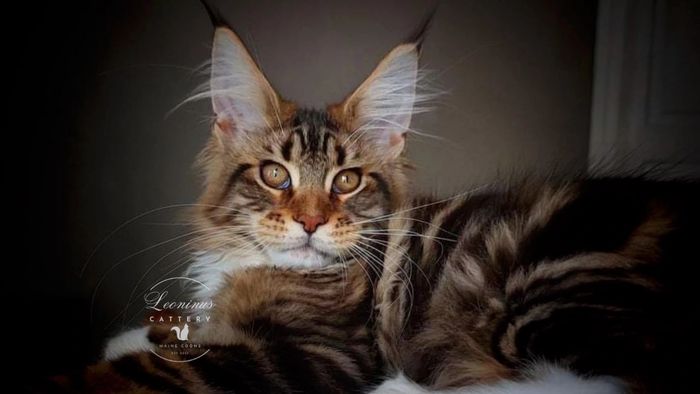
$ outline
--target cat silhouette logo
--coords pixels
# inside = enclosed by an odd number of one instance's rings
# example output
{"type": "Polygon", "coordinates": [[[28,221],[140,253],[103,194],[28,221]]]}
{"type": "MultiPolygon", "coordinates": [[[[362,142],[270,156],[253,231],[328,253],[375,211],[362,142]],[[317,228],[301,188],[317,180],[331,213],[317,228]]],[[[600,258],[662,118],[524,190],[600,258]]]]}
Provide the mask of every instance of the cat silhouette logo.
{"type": "Polygon", "coordinates": [[[175,331],[176,333],[177,339],[181,341],[188,341],[189,327],[187,323],[186,322],[184,326],[181,330],[179,326],[173,326],[170,331],[175,331]]]}

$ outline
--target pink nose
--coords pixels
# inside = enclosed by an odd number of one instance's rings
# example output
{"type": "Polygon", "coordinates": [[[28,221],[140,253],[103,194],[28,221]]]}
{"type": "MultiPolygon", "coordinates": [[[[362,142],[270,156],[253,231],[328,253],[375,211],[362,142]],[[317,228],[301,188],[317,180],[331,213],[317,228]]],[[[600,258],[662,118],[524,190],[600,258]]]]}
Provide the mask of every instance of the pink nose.
{"type": "Polygon", "coordinates": [[[316,229],[327,221],[323,216],[319,215],[307,215],[305,214],[293,219],[301,224],[302,224],[305,231],[310,234],[316,231],[316,229]]]}

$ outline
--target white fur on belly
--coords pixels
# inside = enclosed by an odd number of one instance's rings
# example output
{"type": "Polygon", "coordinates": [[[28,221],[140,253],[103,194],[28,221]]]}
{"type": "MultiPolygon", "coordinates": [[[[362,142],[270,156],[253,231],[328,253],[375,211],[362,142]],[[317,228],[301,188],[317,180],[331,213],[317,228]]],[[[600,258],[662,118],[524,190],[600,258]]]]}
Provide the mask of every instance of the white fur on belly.
{"type": "Polygon", "coordinates": [[[369,394],[621,394],[625,392],[624,385],[617,379],[603,376],[599,377],[583,378],[563,368],[548,364],[539,364],[530,371],[531,378],[521,381],[503,381],[488,385],[479,385],[447,390],[431,390],[424,388],[409,380],[402,374],[386,381],[369,394]]]}
{"type": "Polygon", "coordinates": [[[139,328],[128,330],[109,340],[105,348],[103,358],[106,360],[114,360],[128,354],[155,349],[155,347],[147,338],[149,327],[143,327],[139,328]]]}

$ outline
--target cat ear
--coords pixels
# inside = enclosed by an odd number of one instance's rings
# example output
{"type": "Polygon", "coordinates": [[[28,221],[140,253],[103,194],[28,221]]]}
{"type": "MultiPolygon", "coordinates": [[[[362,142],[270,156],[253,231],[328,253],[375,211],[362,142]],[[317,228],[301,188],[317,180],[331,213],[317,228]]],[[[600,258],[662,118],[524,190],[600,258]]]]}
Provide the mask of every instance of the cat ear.
{"type": "Polygon", "coordinates": [[[242,42],[233,31],[225,27],[220,27],[216,29],[213,42],[210,87],[210,93],[214,112],[216,116],[215,131],[222,134],[237,135],[269,129],[274,116],[279,113],[281,100],[257,66],[242,42]]]}
{"type": "Polygon", "coordinates": [[[416,99],[416,87],[418,75],[419,43],[410,43],[397,46],[384,58],[370,75],[341,105],[344,118],[352,133],[358,133],[358,138],[364,138],[377,147],[385,150],[392,157],[397,157],[403,151],[406,133],[409,129],[416,99]]]}

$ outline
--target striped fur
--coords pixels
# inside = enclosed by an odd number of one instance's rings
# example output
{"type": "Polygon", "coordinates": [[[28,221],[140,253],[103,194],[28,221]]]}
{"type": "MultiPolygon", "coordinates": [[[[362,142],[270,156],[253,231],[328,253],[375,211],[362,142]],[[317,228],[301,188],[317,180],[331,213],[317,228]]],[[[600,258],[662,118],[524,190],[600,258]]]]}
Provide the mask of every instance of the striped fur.
{"type": "MultiPolygon", "coordinates": [[[[212,77],[207,91],[194,97],[211,97],[215,114],[212,136],[199,158],[199,166],[204,173],[205,187],[194,215],[197,236],[191,244],[203,253],[220,255],[223,265],[240,268],[235,262],[244,260],[247,265],[273,264],[286,267],[319,267],[353,257],[353,248],[364,235],[362,231],[380,229],[384,224],[361,224],[368,219],[386,214],[405,201],[408,186],[407,161],[403,154],[403,144],[412,104],[416,99],[417,43],[403,44],[389,54],[361,87],[343,102],[322,110],[300,108],[275,93],[236,35],[229,28],[221,27],[216,30],[212,55],[212,77]],[[285,169],[289,177],[289,187],[277,189],[267,184],[260,174],[268,163],[274,163],[285,169]],[[352,171],[360,177],[358,188],[346,193],[337,193],[333,187],[334,178],[343,171],[352,171]],[[306,232],[302,217],[316,217],[321,224],[313,234],[306,232]],[[398,100],[392,101],[397,93],[392,87],[392,82],[407,90],[398,100]],[[385,121],[387,116],[395,126],[374,127],[375,123],[385,121]]],[[[206,278],[221,270],[213,265],[195,264],[196,273],[206,278]]]]}
{"type": "MultiPolygon", "coordinates": [[[[217,321],[195,332],[194,338],[212,347],[212,354],[187,364],[165,363],[145,351],[94,367],[70,382],[89,391],[128,392],[137,389],[149,392],[369,392],[381,377],[400,372],[424,388],[415,392],[444,392],[472,386],[486,392],[506,392],[561,385],[561,376],[532,382],[532,364],[552,363],[582,375],[610,375],[624,380],[630,393],[694,392],[691,379],[698,351],[693,320],[699,310],[695,290],[700,191],[698,183],[657,182],[634,179],[600,179],[571,182],[527,183],[439,201],[423,199],[389,216],[391,235],[383,252],[381,277],[372,276],[371,263],[379,256],[312,271],[260,267],[241,271],[229,278],[217,297],[217,321]]],[[[584,388],[607,387],[601,380],[581,380],[563,376],[584,388]]],[[[155,343],[174,339],[154,329],[149,338],[155,343]]]]}
{"type": "Polygon", "coordinates": [[[384,273],[378,285],[378,342],[387,363],[423,386],[444,389],[519,378],[524,368],[536,361],[553,362],[583,374],[612,375],[625,379],[633,392],[689,392],[698,350],[693,320],[699,311],[696,292],[700,209],[700,186],[696,183],[646,181],[637,179],[593,179],[573,182],[531,182],[407,209],[390,224],[394,233],[384,261],[384,273]],[[412,234],[433,234],[433,238],[406,236],[412,234]]]}
{"type": "MultiPolygon", "coordinates": [[[[416,95],[418,43],[399,45],[348,99],[323,111],[299,109],[274,91],[231,29],[217,28],[210,90],[199,96],[211,97],[216,116],[212,137],[200,158],[206,185],[195,215],[195,245],[204,254],[190,272],[210,283],[217,307],[213,323],[191,329],[191,337],[212,350],[199,359],[185,363],[166,362],[147,351],[137,351],[93,366],[73,376],[54,379],[45,391],[91,392],[258,393],[325,393],[370,392],[384,376],[398,375],[400,385],[379,384],[377,394],[409,386],[416,392],[470,392],[470,386],[494,392],[528,380],[533,365],[541,362],[558,364],[575,384],[588,382],[573,375],[611,375],[623,379],[632,393],[688,392],[698,352],[692,320],[698,313],[695,290],[700,191],[697,183],[655,182],[633,179],[604,179],[563,182],[526,182],[438,201],[427,198],[407,203],[408,183],[403,147],[416,95]],[[271,160],[288,169],[294,188],[276,191],[261,182],[260,167],[271,160]],[[329,181],[342,169],[358,168],[364,182],[355,194],[343,196],[333,194],[329,181]],[[311,235],[304,235],[295,216],[310,213],[323,217],[324,246],[315,245],[311,235]],[[314,254],[299,256],[285,252],[301,235],[314,254]]],[[[176,340],[170,332],[153,327],[148,338],[153,345],[176,340]]]]}
{"type": "MultiPolygon", "coordinates": [[[[147,351],[133,353],[112,361],[104,361],[76,375],[54,379],[44,388],[48,392],[156,393],[365,393],[376,383],[381,367],[373,335],[371,283],[361,264],[354,264],[347,269],[337,266],[313,271],[291,270],[262,267],[245,270],[230,278],[223,289],[216,297],[217,312],[212,322],[190,332],[190,340],[211,350],[202,357],[190,362],[165,361],[155,354],[147,351]]],[[[148,339],[157,346],[178,341],[168,330],[169,325],[165,329],[153,326],[148,339]]]]}

